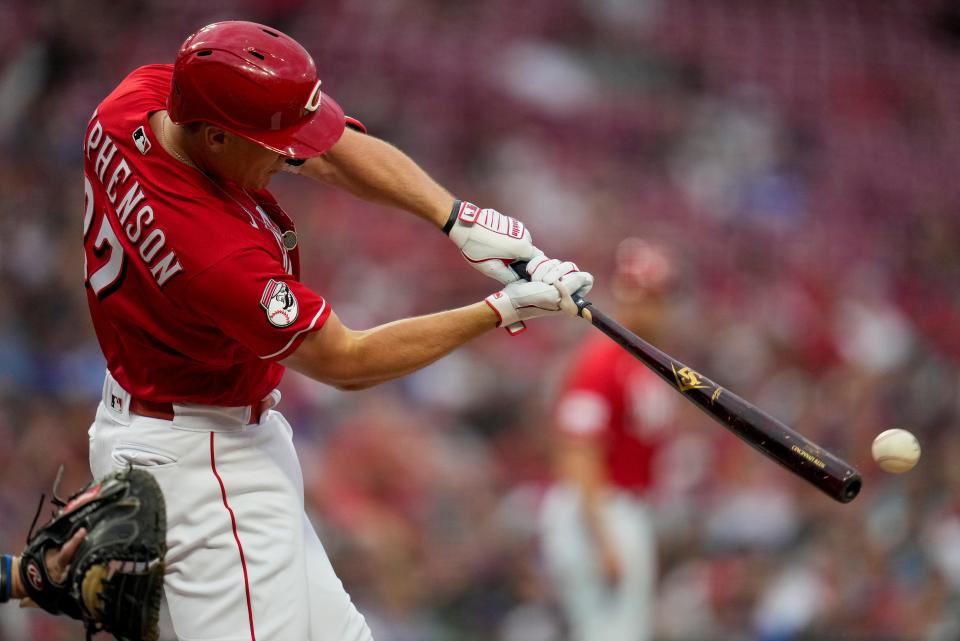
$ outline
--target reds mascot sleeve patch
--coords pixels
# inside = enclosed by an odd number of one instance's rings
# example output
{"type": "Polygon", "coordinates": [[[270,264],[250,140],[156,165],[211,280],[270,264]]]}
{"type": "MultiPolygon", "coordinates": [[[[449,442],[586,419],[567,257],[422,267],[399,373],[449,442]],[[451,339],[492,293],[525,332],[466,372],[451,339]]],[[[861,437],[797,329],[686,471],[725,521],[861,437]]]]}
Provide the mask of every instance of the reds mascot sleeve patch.
{"type": "Polygon", "coordinates": [[[260,303],[265,311],[268,321],[274,326],[280,328],[287,327],[294,323],[298,317],[299,305],[296,297],[287,284],[270,278],[263,292],[260,303]]]}

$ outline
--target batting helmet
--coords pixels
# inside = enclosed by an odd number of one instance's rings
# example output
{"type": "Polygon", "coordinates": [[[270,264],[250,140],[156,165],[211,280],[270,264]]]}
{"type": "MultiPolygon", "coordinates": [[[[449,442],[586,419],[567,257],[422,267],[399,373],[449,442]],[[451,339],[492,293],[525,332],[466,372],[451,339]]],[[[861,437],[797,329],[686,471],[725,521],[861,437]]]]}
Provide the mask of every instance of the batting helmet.
{"type": "Polygon", "coordinates": [[[272,28],[252,22],[228,21],[211,24],[202,28],[186,39],[177,55],[167,107],[169,116],[174,123],[207,122],[257,143],[280,154],[298,158],[307,158],[324,153],[334,145],[344,131],[344,115],[338,104],[320,91],[320,83],[314,61],[305,49],[294,39],[272,28]]]}
{"type": "Polygon", "coordinates": [[[628,237],[618,245],[615,255],[615,267],[613,277],[613,290],[619,299],[626,302],[642,300],[649,296],[665,292],[674,282],[676,278],[675,259],[670,251],[665,245],[657,244],[635,237],[628,237]]]}

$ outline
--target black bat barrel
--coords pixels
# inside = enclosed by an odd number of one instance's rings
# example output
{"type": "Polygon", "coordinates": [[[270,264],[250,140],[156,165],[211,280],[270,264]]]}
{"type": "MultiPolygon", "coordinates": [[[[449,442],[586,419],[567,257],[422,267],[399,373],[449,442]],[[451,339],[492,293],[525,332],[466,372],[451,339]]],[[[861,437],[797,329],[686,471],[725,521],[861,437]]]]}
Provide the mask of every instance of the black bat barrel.
{"type": "Polygon", "coordinates": [[[835,500],[845,503],[852,501],[859,493],[862,483],[860,473],[849,464],[793,430],[747,401],[679,362],[637,336],[585,300],[581,299],[577,303],[583,316],[589,318],[593,325],[653,370],[699,408],[751,446],[786,469],[803,478],[835,500]]]}
{"type": "MultiPolygon", "coordinates": [[[[851,465],[819,446],[745,400],[676,360],[642,339],[594,306],[590,301],[574,294],[573,299],[579,309],[579,315],[589,320],[597,328],[677,389],[688,400],[762,454],[813,485],[832,498],[843,503],[851,502],[859,493],[862,483],[861,475],[851,465]]],[[[510,265],[521,278],[530,280],[526,261],[516,261],[510,265]]]]}

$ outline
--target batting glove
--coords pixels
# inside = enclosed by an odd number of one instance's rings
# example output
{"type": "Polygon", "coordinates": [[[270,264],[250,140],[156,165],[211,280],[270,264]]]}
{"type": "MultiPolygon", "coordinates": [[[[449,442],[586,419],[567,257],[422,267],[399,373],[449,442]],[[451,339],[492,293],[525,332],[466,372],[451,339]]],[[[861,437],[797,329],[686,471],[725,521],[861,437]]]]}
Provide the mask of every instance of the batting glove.
{"type": "Polygon", "coordinates": [[[565,290],[573,295],[586,296],[592,288],[595,280],[590,273],[580,271],[576,264],[572,262],[548,258],[540,252],[529,261],[526,268],[532,282],[542,282],[549,285],[563,285],[565,290]]]}
{"type": "Polygon", "coordinates": [[[487,297],[485,301],[497,314],[499,318],[498,327],[505,327],[511,335],[516,335],[526,329],[523,321],[538,317],[559,314],[577,315],[577,308],[565,286],[561,283],[552,286],[542,282],[530,282],[524,281],[509,284],[501,290],[487,297]]]}
{"type": "Polygon", "coordinates": [[[450,217],[443,230],[459,249],[466,260],[480,272],[504,284],[515,282],[520,278],[508,265],[517,260],[528,261],[541,252],[533,246],[531,233],[522,222],[492,209],[481,209],[472,203],[457,200],[454,204],[450,217]]]}

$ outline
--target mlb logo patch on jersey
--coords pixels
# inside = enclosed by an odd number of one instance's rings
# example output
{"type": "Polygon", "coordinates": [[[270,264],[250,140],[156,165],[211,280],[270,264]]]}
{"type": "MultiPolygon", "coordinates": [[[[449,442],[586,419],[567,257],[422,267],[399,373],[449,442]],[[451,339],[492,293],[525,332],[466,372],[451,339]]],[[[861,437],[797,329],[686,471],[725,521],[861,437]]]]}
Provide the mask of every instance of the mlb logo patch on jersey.
{"type": "Polygon", "coordinates": [[[286,283],[272,279],[269,279],[260,301],[261,305],[265,310],[268,321],[274,326],[280,328],[286,327],[295,322],[298,316],[299,307],[297,299],[286,283]]]}
{"type": "Polygon", "coordinates": [[[145,155],[149,152],[152,146],[146,134],[144,126],[141,125],[133,132],[132,137],[135,144],[140,152],[145,155]]]}

